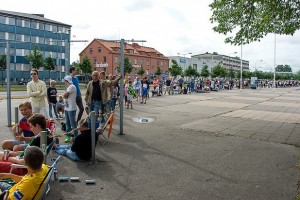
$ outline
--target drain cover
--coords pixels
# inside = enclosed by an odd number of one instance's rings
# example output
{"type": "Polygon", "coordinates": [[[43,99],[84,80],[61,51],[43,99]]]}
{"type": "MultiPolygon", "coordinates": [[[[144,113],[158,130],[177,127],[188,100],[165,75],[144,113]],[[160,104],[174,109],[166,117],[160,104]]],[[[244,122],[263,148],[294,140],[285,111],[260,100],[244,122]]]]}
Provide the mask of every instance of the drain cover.
{"type": "Polygon", "coordinates": [[[132,118],[133,122],[140,123],[150,123],[154,121],[155,119],[154,118],[144,117],[140,117],[138,118],[132,118]]]}

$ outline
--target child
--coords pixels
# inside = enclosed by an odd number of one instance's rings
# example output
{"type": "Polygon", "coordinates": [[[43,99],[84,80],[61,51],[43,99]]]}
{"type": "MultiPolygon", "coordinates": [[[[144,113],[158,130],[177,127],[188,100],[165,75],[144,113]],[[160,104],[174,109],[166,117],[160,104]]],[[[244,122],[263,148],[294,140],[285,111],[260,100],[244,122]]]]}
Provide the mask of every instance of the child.
{"type": "Polygon", "coordinates": [[[129,105],[131,105],[131,109],[133,109],[132,102],[133,98],[135,95],[135,89],[133,87],[131,79],[128,83],[129,84],[128,87],[127,102],[127,109],[129,109],[129,105]]]}
{"type": "Polygon", "coordinates": [[[55,118],[58,118],[57,109],[56,111],[57,95],[57,91],[55,87],[56,80],[55,82],[55,80],[51,80],[53,81],[50,81],[50,86],[47,90],[47,96],[49,107],[49,117],[52,118],[53,118],[52,112],[52,108],[53,108],[55,116],[57,117],[55,118]]]}
{"type": "Polygon", "coordinates": [[[60,118],[64,118],[65,103],[65,100],[64,100],[62,95],[59,95],[59,99],[56,105],[56,109],[58,114],[60,118]],[[60,113],[61,111],[61,115],[60,113]]]}

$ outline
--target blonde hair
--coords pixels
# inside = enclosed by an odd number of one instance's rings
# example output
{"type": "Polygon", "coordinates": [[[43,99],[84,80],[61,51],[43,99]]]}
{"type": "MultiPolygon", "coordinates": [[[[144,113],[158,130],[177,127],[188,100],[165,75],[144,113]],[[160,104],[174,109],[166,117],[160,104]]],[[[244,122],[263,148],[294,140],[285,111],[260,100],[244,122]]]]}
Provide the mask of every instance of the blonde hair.
{"type": "Polygon", "coordinates": [[[54,84],[57,82],[55,80],[51,80],[50,82],[50,86],[52,84],[54,84]]]}

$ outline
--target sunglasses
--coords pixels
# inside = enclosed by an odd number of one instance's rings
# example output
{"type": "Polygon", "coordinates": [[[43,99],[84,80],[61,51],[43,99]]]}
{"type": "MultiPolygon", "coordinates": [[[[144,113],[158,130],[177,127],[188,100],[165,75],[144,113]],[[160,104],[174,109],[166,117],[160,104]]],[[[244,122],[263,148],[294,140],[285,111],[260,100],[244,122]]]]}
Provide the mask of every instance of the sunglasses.
{"type": "Polygon", "coordinates": [[[38,75],[35,73],[31,73],[31,75],[38,75]]]}

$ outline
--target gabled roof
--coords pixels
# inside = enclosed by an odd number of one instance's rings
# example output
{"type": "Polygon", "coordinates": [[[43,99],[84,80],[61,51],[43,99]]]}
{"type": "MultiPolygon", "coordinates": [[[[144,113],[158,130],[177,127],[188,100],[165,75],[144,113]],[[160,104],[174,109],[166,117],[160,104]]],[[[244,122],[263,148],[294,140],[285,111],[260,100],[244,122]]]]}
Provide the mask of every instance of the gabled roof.
{"type": "MultiPolygon", "coordinates": [[[[124,50],[134,50],[134,54],[146,56],[145,55],[146,52],[146,55],[150,56],[150,54],[154,53],[161,56],[161,58],[168,58],[155,49],[151,47],[140,46],[140,45],[136,43],[128,44],[130,43],[125,43],[124,50]]],[[[97,41],[103,45],[106,48],[112,52],[119,53],[120,43],[119,41],[112,41],[101,39],[94,39],[81,53],[80,51],[80,55],[85,51],[88,46],[95,41],[97,41]]]]}
{"type": "Polygon", "coordinates": [[[66,27],[71,27],[71,25],[66,24],[52,20],[46,18],[45,19],[43,14],[31,14],[18,12],[10,11],[0,10],[0,15],[3,16],[12,17],[21,18],[25,18],[29,20],[34,20],[38,21],[51,23],[59,25],[68,26],[66,27]]]}

